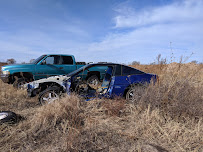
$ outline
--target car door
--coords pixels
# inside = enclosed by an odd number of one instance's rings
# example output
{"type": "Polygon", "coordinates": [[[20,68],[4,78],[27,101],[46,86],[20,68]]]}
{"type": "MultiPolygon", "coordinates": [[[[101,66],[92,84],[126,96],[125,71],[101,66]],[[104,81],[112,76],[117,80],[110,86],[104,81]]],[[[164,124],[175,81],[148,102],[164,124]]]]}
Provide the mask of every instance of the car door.
{"type": "Polygon", "coordinates": [[[131,68],[123,65],[117,65],[116,67],[114,80],[114,84],[112,93],[118,96],[122,96],[125,90],[131,83],[130,76],[131,72],[131,68]]]}
{"type": "Polygon", "coordinates": [[[60,63],[61,63],[61,56],[59,55],[50,55],[48,56],[43,60],[36,65],[35,69],[36,73],[35,78],[36,79],[46,78],[52,76],[61,75],[65,73],[60,63]]]}

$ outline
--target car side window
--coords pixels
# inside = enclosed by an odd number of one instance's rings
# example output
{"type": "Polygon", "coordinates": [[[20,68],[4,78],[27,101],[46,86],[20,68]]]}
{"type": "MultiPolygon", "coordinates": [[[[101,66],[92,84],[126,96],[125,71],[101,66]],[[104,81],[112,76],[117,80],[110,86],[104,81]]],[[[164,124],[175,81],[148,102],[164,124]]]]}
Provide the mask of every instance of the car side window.
{"type": "Polygon", "coordinates": [[[122,68],[123,72],[122,73],[124,76],[129,75],[135,75],[140,74],[144,74],[144,72],[138,70],[130,67],[124,66],[122,68]]]}
{"type": "Polygon", "coordinates": [[[60,56],[52,55],[50,56],[48,56],[45,60],[45,64],[51,64],[51,65],[55,64],[59,64],[60,58],[60,56]]]}
{"type": "Polygon", "coordinates": [[[115,72],[115,76],[121,76],[121,65],[116,65],[115,72]]]}
{"type": "Polygon", "coordinates": [[[62,64],[74,65],[73,64],[73,58],[70,56],[62,56],[62,64]]]}

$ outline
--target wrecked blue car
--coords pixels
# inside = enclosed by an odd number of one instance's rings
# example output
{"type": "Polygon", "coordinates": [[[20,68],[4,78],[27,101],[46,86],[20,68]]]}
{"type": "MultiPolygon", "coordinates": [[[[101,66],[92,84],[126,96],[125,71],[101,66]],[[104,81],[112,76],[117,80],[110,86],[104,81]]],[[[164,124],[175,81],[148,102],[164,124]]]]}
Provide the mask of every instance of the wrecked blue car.
{"type": "Polygon", "coordinates": [[[113,98],[117,96],[126,98],[128,100],[133,100],[134,96],[134,90],[135,86],[140,86],[146,83],[150,83],[151,81],[155,82],[158,76],[154,74],[150,74],[146,73],[134,68],[125,65],[113,63],[96,63],[94,64],[90,64],[85,66],[66,75],[62,75],[58,76],[50,77],[46,79],[42,79],[35,81],[26,84],[28,94],[30,97],[35,96],[38,94],[39,98],[39,102],[42,104],[50,103],[56,100],[58,100],[61,95],[65,93],[70,94],[73,92],[77,93],[81,97],[83,97],[86,101],[96,97],[103,98],[113,98]],[[101,79],[99,83],[94,83],[94,81],[88,82],[82,78],[88,73],[89,70],[94,69],[106,69],[105,75],[102,81],[101,79]]]}

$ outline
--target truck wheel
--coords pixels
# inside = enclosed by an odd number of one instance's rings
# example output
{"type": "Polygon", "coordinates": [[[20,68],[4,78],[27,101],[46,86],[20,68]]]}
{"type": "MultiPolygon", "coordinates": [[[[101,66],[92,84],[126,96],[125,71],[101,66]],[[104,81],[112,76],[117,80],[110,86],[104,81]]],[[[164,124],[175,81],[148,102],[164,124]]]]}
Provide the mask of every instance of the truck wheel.
{"type": "Polygon", "coordinates": [[[18,78],[18,80],[17,78],[13,84],[13,88],[14,87],[18,89],[23,89],[24,84],[28,83],[26,82],[28,81],[24,78],[18,78]]]}
{"type": "Polygon", "coordinates": [[[1,111],[0,114],[0,123],[16,123],[17,121],[17,116],[14,112],[8,111],[1,111]]]}
{"type": "Polygon", "coordinates": [[[97,88],[99,84],[99,80],[97,76],[95,75],[90,76],[87,80],[87,84],[92,88],[96,89],[97,88]]]}
{"type": "Polygon", "coordinates": [[[39,103],[42,105],[49,104],[55,101],[58,101],[59,100],[59,96],[60,90],[58,87],[50,87],[40,93],[39,96],[39,103]]]}

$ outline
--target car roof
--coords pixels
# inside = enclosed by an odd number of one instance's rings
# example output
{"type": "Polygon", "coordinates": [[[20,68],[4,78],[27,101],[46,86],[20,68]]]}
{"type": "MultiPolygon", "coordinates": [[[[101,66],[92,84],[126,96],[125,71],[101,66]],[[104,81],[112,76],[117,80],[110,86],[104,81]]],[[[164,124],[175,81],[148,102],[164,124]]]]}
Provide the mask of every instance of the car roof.
{"type": "Polygon", "coordinates": [[[88,64],[68,74],[69,75],[75,75],[81,72],[82,70],[90,68],[96,66],[111,66],[120,65],[122,64],[113,63],[101,62],[97,62],[99,63],[94,63],[88,64]]]}
{"type": "Polygon", "coordinates": [[[130,68],[140,71],[144,73],[144,72],[133,67],[128,66],[123,64],[114,63],[108,62],[100,62],[96,63],[88,64],[83,67],[81,67],[81,68],[70,73],[67,75],[73,75],[71,74],[75,75],[81,72],[82,70],[92,68],[90,67],[99,66],[116,66],[116,65],[129,67],[130,68]]]}
{"type": "MultiPolygon", "coordinates": [[[[88,65],[93,66],[97,66],[95,65],[102,66],[106,66],[119,65],[124,65],[122,64],[115,63],[107,62],[99,62],[97,63],[92,63],[88,65]]],[[[125,66],[126,66],[126,65],[125,64],[125,66]]]]}

